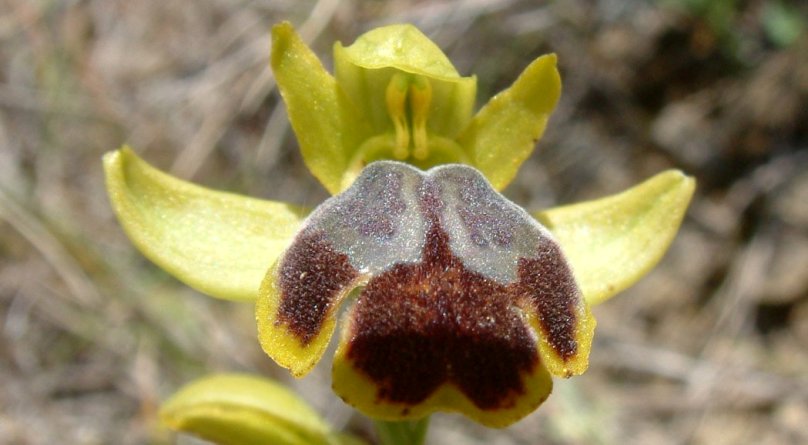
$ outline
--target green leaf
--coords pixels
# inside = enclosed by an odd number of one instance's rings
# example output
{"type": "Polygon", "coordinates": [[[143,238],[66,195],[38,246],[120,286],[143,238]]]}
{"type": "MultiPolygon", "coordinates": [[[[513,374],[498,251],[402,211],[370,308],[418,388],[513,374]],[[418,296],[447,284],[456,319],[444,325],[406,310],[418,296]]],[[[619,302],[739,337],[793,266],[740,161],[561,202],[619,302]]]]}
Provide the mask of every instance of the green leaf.
{"type": "Polygon", "coordinates": [[[657,264],[668,248],[679,228],[695,188],[695,180],[676,170],[668,170],[624,192],[597,200],[537,212],[533,215],[552,232],[566,255],[586,299],[591,305],[598,304],[632,285],[657,264]]]}
{"type": "Polygon", "coordinates": [[[177,179],[152,167],[138,157],[131,149],[125,147],[104,156],[107,190],[114,210],[121,224],[135,246],[148,258],[187,285],[214,297],[237,300],[255,300],[265,273],[291,240],[307,211],[284,203],[266,201],[208,189],[177,179]]]}
{"type": "Polygon", "coordinates": [[[296,395],[284,387],[272,381],[254,376],[235,374],[222,374],[203,378],[185,386],[165,403],[160,410],[160,419],[171,429],[191,434],[222,445],[261,445],[265,444],[282,445],[326,445],[332,443],[351,443],[335,437],[329,438],[329,428],[314,410],[296,395]]]}
{"type": "Polygon", "coordinates": [[[324,68],[316,56],[306,45],[287,21],[272,28],[272,40],[271,66],[286,107],[290,122],[296,135],[305,163],[314,176],[334,195],[342,189],[342,181],[353,152],[369,134],[360,111],[355,109],[349,102],[334,78],[324,68]]]}
{"type": "Polygon", "coordinates": [[[474,117],[467,128],[459,135],[458,142],[466,149],[476,168],[480,170],[497,190],[502,190],[513,179],[522,163],[532,152],[538,139],[542,136],[548,119],[560,97],[561,87],[560,76],[556,68],[556,55],[550,54],[538,58],[529,65],[509,88],[493,97],[474,117]]]}

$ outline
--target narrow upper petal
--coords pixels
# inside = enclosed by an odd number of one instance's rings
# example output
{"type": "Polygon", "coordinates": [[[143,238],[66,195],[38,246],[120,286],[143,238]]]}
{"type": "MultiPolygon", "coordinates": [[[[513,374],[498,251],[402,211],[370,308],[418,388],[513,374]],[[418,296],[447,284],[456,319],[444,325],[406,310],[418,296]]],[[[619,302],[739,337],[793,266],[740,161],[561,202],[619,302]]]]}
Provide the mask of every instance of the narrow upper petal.
{"type": "Polygon", "coordinates": [[[695,189],[695,180],[676,170],[670,170],[659,174],[636,186],[621,193],[601,199],[556,208],[534,213],[535,217],[553,233],[567,257],[585,298],[590,305],[598,304],[632,285],[656,265],[666,251],[678,230],[695,189]]]}
{"type": "Polygon", "coordinates": [[[360,109],[353,107],[334,78],[325,69],[317,57],[306,45],[288,21],[273,27],[271,65],[291,123],[297,138],[305,163],[314,176],[334,195],[342,189],[343,177],[348,169],[353,152],[370,133],[360,109]]]}
{"type": "Polygon", "coordinates": [[[552,388],[548,372],[566,377],[586,370],[594,323],[562,253],[549,233],[524,211],[497,193],[475,169],[458,165],[437,167],[425,173],[405,164],[387,161],[369,165],[351,188],[325,202],[314,211],[276,267],[268,273],[257,306],[259,337],[266,352],[296,375],[305,374],[321,356],[334,329],[338,304],[355,286],[366,284],[353,306],[334,365],[334,388],[345,400],[367,414],[389,419],[418,417],[435,410],[458,410],[488,425],[503,426],[529,413],[545,399],[552,388]],[[354,391],[363,381],[372,391],[354,391]]]}
{"type": "Polygon", "coordinates": [[[207,189],[175,178],[152,167],[138,157],[131,149],[125,147],[104,156],[107,190],[114,210],[121,224],[135,246],[148,258],[183,282],[202,292],[218,298],[241,300],[254,300],[266,270],[286,247],[306,214],[306,210],[283,203],[261,200],[207,189]]]}
{"type": "Polygon", "coordinates": [[[511,87],[493,97],[474,117],[468,126],[458,137],[458,141],[468,152],[473,161],[473,165],[485,175],[495,189],[501,190],[505,188],[515,176],[520,166],[533,151],[536,143],[542,136],[548,119],[560,97],[561,87],[560,76],[556,67],[556,56],[552,54],[538,57],[523,71],[511,87]]]}

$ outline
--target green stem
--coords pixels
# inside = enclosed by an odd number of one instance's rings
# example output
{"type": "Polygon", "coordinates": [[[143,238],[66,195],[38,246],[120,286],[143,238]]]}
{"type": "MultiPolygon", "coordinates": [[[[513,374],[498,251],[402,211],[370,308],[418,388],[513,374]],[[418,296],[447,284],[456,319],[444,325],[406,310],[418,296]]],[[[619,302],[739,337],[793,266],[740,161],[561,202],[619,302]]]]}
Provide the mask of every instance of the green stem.
{"type": "Polygon", "coordinates": [[[423,445],[428,427],[430,417],[427,416],[421,419],[410,421],[391,422],[379,420],[374,421],[380,440],[380,445],[423,445]]]}

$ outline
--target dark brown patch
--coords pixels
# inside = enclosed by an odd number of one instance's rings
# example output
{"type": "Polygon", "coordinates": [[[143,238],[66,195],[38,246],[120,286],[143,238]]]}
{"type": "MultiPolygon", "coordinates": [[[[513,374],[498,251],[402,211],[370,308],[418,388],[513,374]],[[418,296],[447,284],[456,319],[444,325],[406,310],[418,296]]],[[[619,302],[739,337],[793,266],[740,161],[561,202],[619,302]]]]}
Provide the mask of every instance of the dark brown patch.
{"type": "Polygon", "coordinates": [[[529,259],[521,258],[518,263],[519,286],[536,311],[543,333],[553,348],[564,361],[568,360],[576,354],[578,349],[575,334],[576,323],[580,322],[576,315],[576,307],[580,302],[580,294],[572,274],[564,259],[558,245],[547,239],[543,239],[539,249],[539,257],[529,259]]]}
{"type": "Polygon", "coordinates": [[[535,341],[519,314],[510,307],[514,296],[510,289],[469,270],[450,252],[446,233],[433,224],[428,234],[423,261],[415,264],[399,264],[370,281],[357,302],[354,311],[353,335],[347,355],[357,368],[369,376],[379,387],[378,398],[392,402],[414,404],[422,402],[444,383],[452,382],[480,409],[505,408],[513,404],[516,397],[525,391],[521,374],[531,372],[539,363],[535,341]]]}
{"type": "Polygon", "coordinates": [[[279,269],[279,286],[281,293],[281,300],[276,325],[285,324],[291,334],[296,336],[303,345],[307,345],[319,332],[325,319],[335,300],[346,288],[352,282],[358,277],[358,272],[350,263],[347,255],[335,251],[325,239],[322,233],[312,230],[304,230],[297,237],[284,256],[279,269]]]}

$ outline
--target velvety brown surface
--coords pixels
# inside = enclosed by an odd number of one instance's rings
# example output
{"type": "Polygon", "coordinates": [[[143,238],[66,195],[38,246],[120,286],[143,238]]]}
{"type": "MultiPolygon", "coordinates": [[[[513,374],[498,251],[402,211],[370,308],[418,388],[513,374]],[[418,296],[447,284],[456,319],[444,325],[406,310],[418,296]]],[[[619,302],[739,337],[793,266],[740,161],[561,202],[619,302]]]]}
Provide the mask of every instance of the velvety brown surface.
{"type": "Polygon", "coordinates": [[[538,258],[520,259],[518,267],[519,279],[518,286],[523,294],[536,311],[544,335],[562,359],[567,360],[576,354],[578,347],[575,337],[576,321],[576,305],[580,302],[581,296],[573,277],[556,244],[549,241],[539,246],[541,254],[538,258]]]}
{"type": "Polygon", "coordinates": [[[312,229],[301,233],[285,255],[279,269],[278,285],[282,294],[276,324],[283,324],[306,346],[319,332],[325,319],[335,300],[348,284],[356,279],[358,273],[349,263],[347,255],[334,251],[324,240],[323,235],[312,229]]]}
{"type": "Polygon", "coordinates": [[[427,237],[427,247],[422,263],[401,264],[371,280],[356,304],[351,344],[347,355],[356,367],[376,382],[379,388],[378,397],[392,402],[417,403],[427,398],[439,385],[449,382],[454,384],[481,409],[492,409],[510,405],[513,397],[524,391],[520,373],[532,371],[539,363],[535,341],[521,317],[512,307],[513,295],[512,290],[467,270],[449,250],[447,236],[439,227],[433,226],[427,237]]]}

